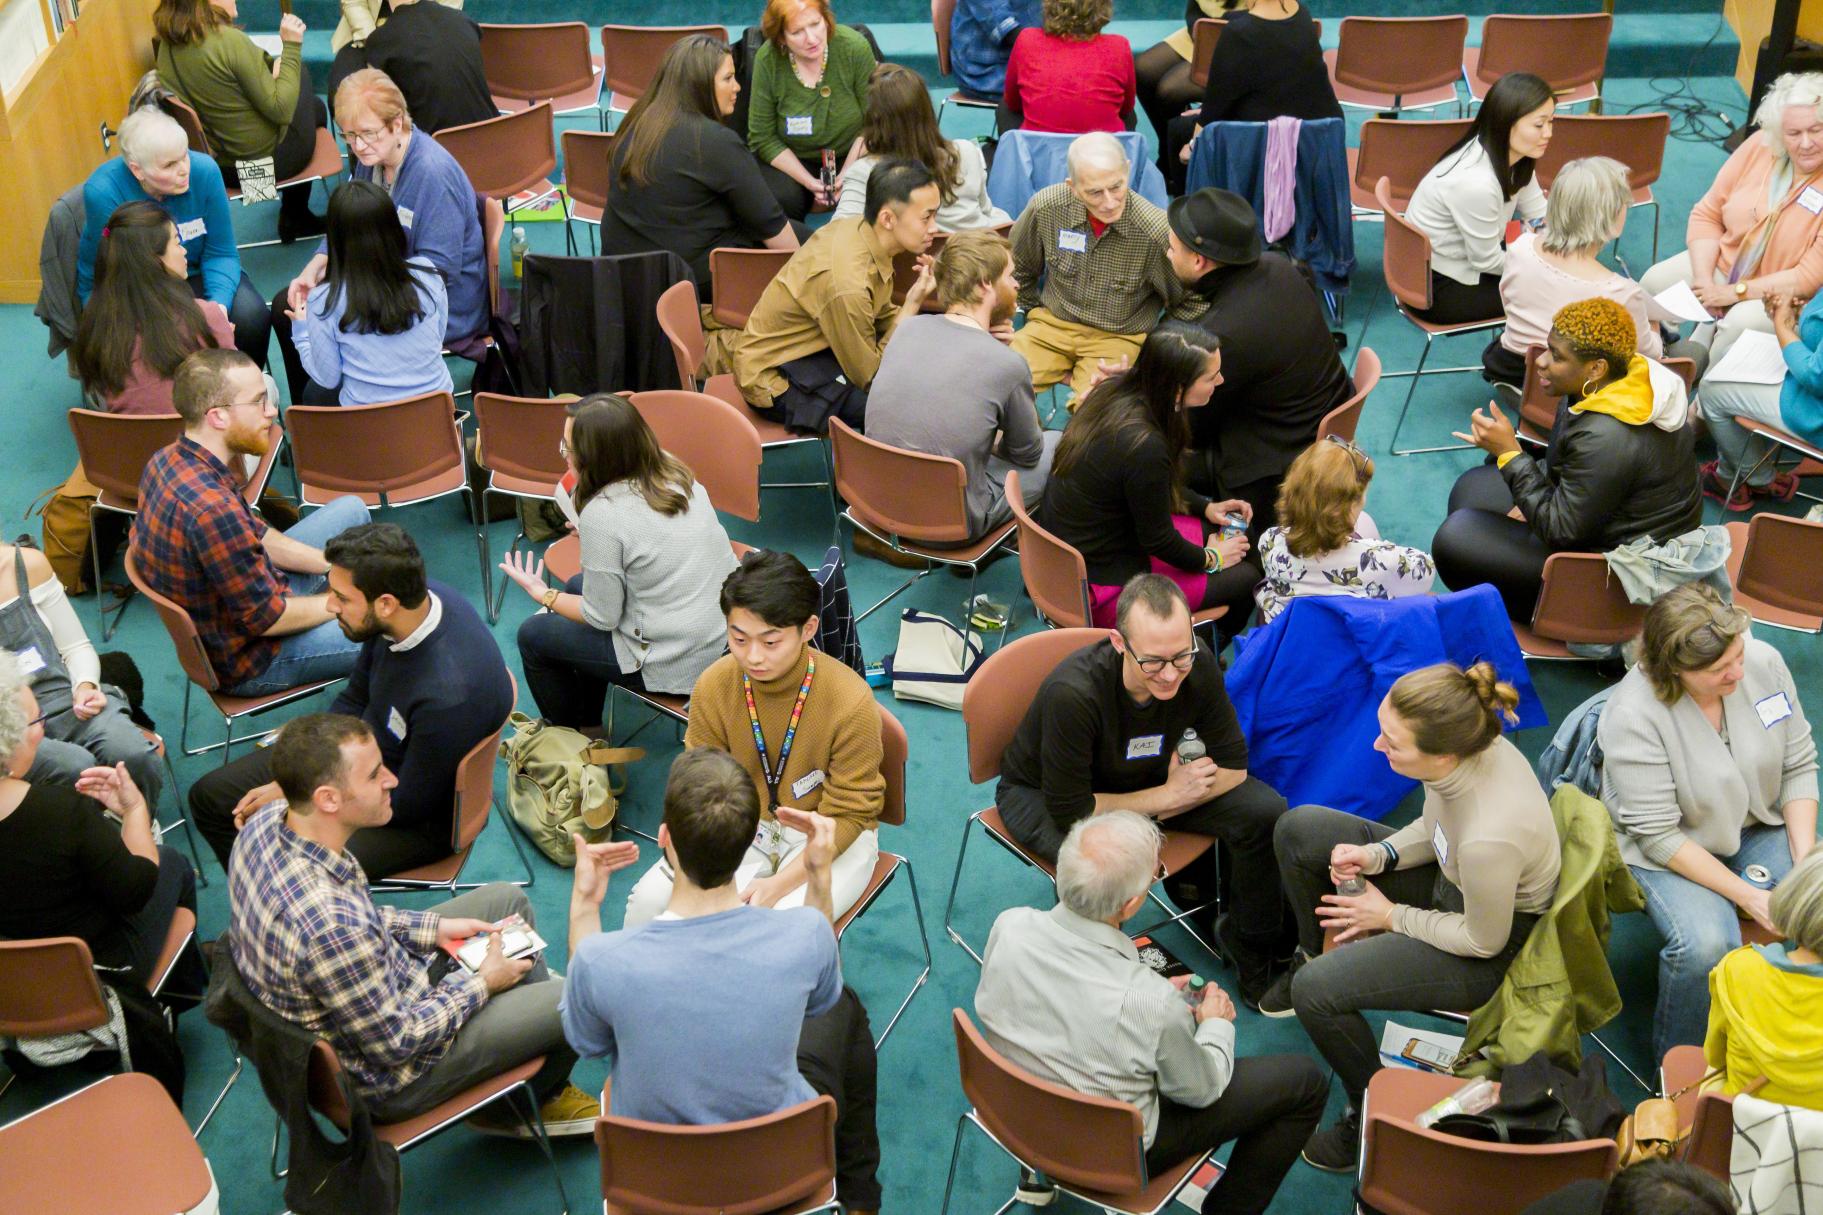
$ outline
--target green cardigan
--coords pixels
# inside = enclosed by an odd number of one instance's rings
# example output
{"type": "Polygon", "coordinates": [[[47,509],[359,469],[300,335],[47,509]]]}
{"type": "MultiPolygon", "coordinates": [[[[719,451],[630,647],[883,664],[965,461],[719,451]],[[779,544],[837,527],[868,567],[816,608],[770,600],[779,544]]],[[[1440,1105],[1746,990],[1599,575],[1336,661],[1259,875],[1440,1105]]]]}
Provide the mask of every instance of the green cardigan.
{"type": "Polygon", "coordinates": [[[190,104],[198,113],[217,161],[252,160],[272,155],[296,112],[301,75],[301,45],[285,42],[278,76],[272,75],[272,59],[239,30],[229,26],[217,26],[200,41],[177,47],[160,43],[155,62],[160,81],[190,104]]]}
{"type": "Polygon", "coordinates": [[[817,90],[805,87],[793,70],[789,54],[766,42],[755,57],[749,113],[748,144],[760,161],[769,163],[786,149],[804,159],[815,159],[825,147],[835,151],[839,169],[861,129],[870,76],[877,63],[865,38],[850,27],[837,24],[828,44],[828,59],[822,82],[817,90]],[[801,130],[802,124],[791,120],[809,118],[808,132],[801,130]],[[829,96],[822,96],[822,87],[827,86],[829,96]]]}

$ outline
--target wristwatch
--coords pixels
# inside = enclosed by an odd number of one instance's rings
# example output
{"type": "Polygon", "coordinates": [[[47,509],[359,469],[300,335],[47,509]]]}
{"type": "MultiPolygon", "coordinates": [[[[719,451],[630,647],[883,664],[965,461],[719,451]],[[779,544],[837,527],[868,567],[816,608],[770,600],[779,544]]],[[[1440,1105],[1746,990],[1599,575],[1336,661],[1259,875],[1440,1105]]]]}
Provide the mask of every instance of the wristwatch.
{"type": "Polygon", "coordinates": [[[1747,294],[1747,286],[1746,282],[1742,281],[1734,284],[1734,293],[1737,299],[1745,299],[1747,294]]]}
{"type": "Polygon", "coordinates": [[[557,588],[551,588],[546,591],[542,597],[541,602],[542,607],[546,610],[552,610],[555,602],[558,597],[562,592],[557,588]]]}

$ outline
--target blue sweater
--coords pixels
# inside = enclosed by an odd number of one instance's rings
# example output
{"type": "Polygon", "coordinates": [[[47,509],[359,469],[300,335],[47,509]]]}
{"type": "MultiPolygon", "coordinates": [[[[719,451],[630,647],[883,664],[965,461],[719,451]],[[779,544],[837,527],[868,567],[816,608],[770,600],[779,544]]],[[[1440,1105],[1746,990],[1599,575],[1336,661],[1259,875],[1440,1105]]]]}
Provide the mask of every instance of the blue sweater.
{"type": "Polygon", "coordinates": [[[293,327],[293,340],[302,365],[315,383],[334,390],[339,383],[341,404],[359,405],[398,400],[428,392],[453,390],[452,378],[442,355],[448,310],[445,283],[426,257],[409,258],[423,311],[416,324],[396,334],[367,333],[341,327],[347,304],[346,293],[338,294],[333,311],[324,310],[330,287],[328,282],[318,284],[309,294],[304,323],[293,327]]]}
{"type": "MultiPolygon", "coordinates": [[[[475,191],[464,170],[430,134],[416,129],[412,134],[391,195],[406,231],[407,255],[426,257],[443,277],[447,292],[448,317],[445,342],[463,339],[486,330],[488,318],[486,250],[475,191]]],[[[356,180],[376,180],[375,169],[358,163],[352,172],[356,180]]],[[[327,245],[320,245],[317,252],[324,253],[327,245]]]]}
{"type": "Polygon", "coordinates": [[[85,305],[92,290],[96,257],[103,228],[116,208],[129,201],[157,201],[176,225],[185,250],[193,286],[200,277],[203,297],[230,309],[242,272],[221,168],[210,158],[190,151],[190,180],[187,192],[161,200],[151,200],[122,158],[103,163],[84,183],[85,223],[80,242],[77,272],[78,296],[85,305]]]}
{"type": "Polygon", "coordinates": [[[384,762],[400,781],[392,796],[392,826],[447,829],[454,804],[456,770],[463,756],[504,722],[513,705],[513,686],[495,638],[460,591],[432,580],[428,587],[441,603],[441,620],[429,634],[409,649],[400,650],[383,634],[364,642],[347,684],[330,709],[361,718],[375,734],[384,762]]]}
{"type": "Polygon", "coordinates": [[[950,66],[960,89],[971,96],[997,100],[1002,96],[1007,65],[1013,41],[1021,29],[1043,25],[1040,0],[959,0],[951,24],[950,66]]]}
{"type": "Polygon", "coordinates": [[[1783,350],[1788,372],[1781,389],[1780,412],[1785,429],[1812,444],[1823,444],[1823,293],[1813,297],[1800,314],[1798,322],[1799,340],[1786,345],[1783,350]]]}

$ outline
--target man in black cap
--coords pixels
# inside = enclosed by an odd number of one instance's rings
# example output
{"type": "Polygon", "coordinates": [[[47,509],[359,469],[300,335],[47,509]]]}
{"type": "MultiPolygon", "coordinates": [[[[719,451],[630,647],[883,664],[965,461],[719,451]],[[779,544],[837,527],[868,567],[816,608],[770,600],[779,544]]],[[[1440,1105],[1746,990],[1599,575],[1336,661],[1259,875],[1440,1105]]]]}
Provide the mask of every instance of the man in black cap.
{"type": "Polygon", "coordinates": [[[1193,448],[1186,477],[1193,488],[1220,498],[1239,497],[1253,505],[1251,541],[1276,521],[1276,498],[1286,470],[1297,455],[1315,441],[1320,420],[1354,393],[1353,383],[1341,362],[1317,293],[1290,259],[1276,252],[1263,252],[1259,221],[1247,200],[1230,191],[1206,188],[1173,200],[1167,208],[1169,261],[1180,280],[1210,305],[1197,322],[1222,339],[1222,378],[1206,407],[1190,411],[1193,448]]]}

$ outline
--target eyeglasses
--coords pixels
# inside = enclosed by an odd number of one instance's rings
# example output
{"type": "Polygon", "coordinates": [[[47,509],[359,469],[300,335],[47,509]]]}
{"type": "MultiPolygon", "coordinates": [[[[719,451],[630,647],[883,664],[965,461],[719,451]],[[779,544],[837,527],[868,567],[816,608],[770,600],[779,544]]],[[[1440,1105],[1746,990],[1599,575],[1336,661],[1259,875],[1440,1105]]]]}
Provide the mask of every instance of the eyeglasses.
{"type": "Polygon", "coordinates": [[[344,130],[344,134],[347,141],[351,146],[358,142],[371,148],[381,136],[392,133],[390,126],[365,130],[344,130]]]}
{"type": "Polygon", "coordinates": [[[41,712],[38,716],[25,723],[25,728],[29,729],[33,726],[39,725],[46,721],[52,714],[49,712],[41,712]]]}
{"type": "Polygon", "coordinates": [[[568,458],[574,453],[567,439],[559,438],[558,448],[560,455],[568,458]]]}
{"type": "Polygon", "coordinates": [[[1370,459],[1365,452],[1350,439],[1336,434],[1325,435],[1325,441],[1337,445],[1350,454],[1358,477],[1365,479],[1370,459]]]}
{"type": "Polygon", "coordinates": [[[1200,641],[1193,638],[1191,649],[1169,657],[1141,657],[1135,650],[1132,643],[1123,632],[1119,634],[1126,646],[1128,655],[1145,675],[1158,675],[1167,664],[1179,671],[1187,671],[1192,667],[1200,647],[1200,641]]]}

